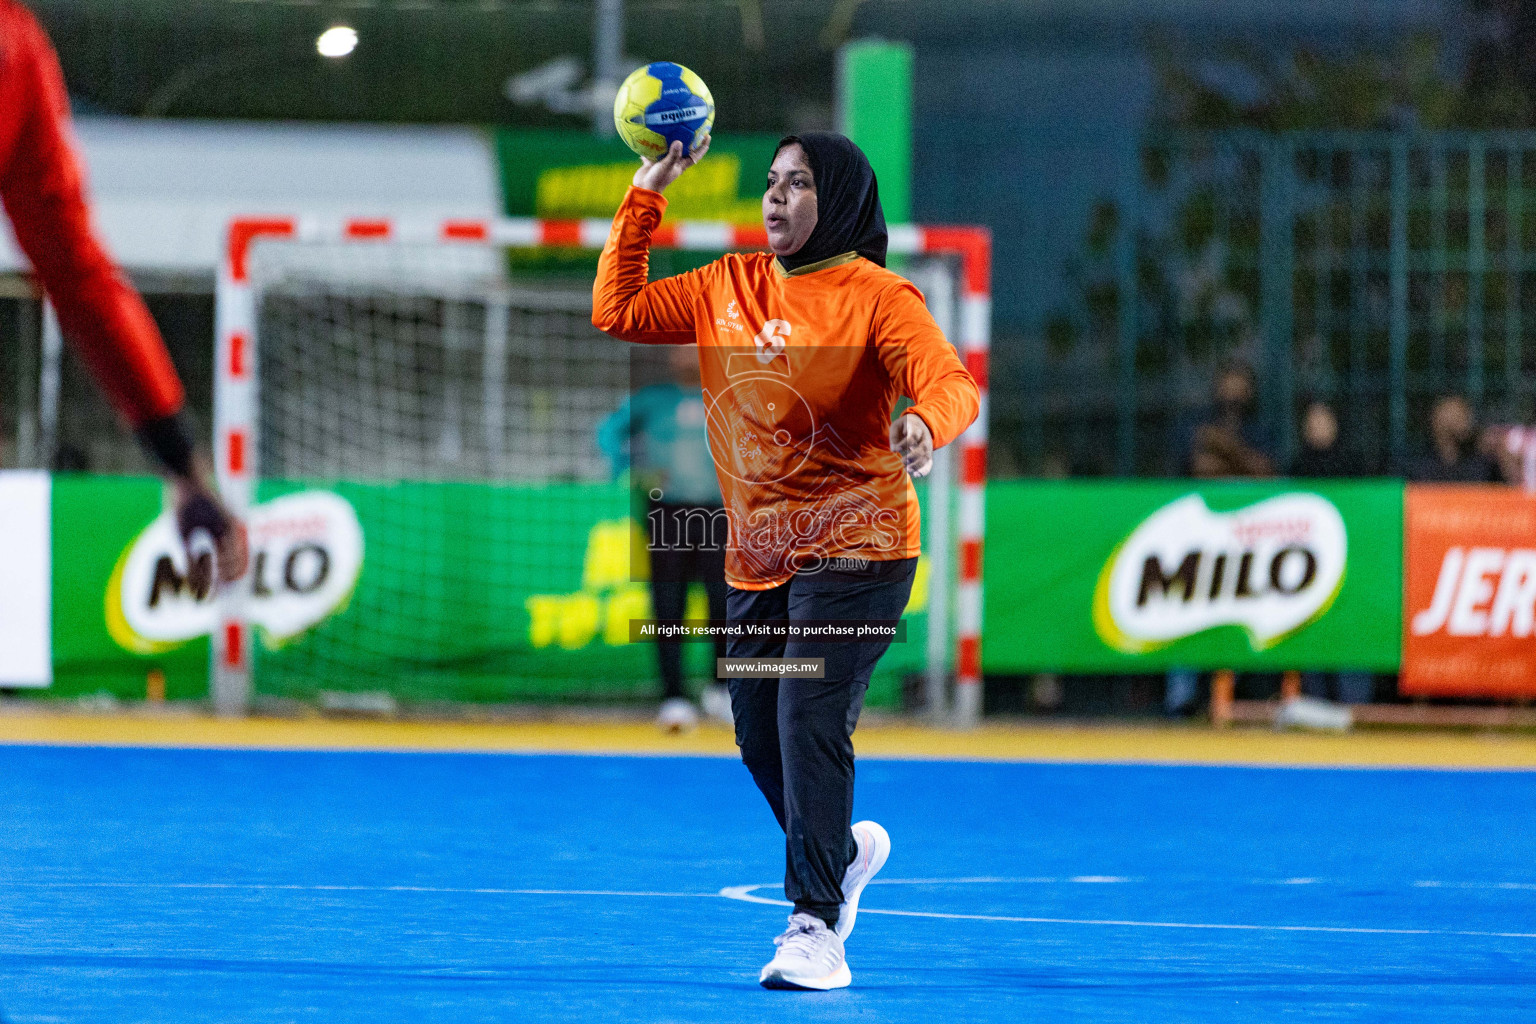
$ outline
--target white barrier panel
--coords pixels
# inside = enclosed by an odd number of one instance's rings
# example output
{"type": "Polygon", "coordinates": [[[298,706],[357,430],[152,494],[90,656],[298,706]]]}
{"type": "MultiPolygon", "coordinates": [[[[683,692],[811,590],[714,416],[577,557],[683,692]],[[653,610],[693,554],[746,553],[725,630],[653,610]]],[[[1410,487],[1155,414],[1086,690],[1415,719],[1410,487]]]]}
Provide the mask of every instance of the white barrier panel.
{"type": "Polygon", "coordinates": [[[11,687],[45,687],[51,685],[51,489],[49,476],[44,472],[0,471],[0,685],[11,687]]]}

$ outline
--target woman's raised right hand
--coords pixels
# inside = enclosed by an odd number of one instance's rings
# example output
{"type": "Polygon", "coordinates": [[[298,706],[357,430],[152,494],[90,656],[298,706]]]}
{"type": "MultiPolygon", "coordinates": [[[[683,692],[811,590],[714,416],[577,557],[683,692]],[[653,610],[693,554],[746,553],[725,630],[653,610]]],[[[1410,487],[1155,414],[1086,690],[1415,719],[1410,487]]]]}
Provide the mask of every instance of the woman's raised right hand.
{"type": "Polygon", "coordinates": [[[685,154],[681,141],[674,141],[666,154],[657,160],[641,157],[641,166],[636,172],[632,181],[632,185],[660,193],[676,180],[685,170],[701,160],[709,149],[710,139],[707,134],[691,151],[685,154]]]}

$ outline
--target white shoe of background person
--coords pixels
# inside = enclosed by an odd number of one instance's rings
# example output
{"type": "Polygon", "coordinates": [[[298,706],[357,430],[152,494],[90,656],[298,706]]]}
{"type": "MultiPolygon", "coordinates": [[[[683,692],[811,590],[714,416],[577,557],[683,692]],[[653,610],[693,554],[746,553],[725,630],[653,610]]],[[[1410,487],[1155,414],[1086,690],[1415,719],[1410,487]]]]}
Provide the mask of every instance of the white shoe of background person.
{"type": "Polygon", "coordinates": [[[698,711],[691,701],[681,697],[667,698],[662,704],[657,719],[658,726],[667,732],[676,733],[691,731],[698,726],[698,711]]]}
{"type": "Polygon", "coordinates": [[[789,916],[789,928],[773,941],[778,947],[777,955],[761,970],[760,984],[767,989],[793,989],[821,991],[849,986],[852,975],[846,963],[842,939],[820,919],[810,914],[798,912],[789,916]]]}
{"type": "Polygon", "coordinates": [[[699,698],[706,717],[723,725],[730,726],[734,724],[730,695],[727,686],[717,683],[706,686],[699,698]]]}
{"type": "Polygon", "coordinates": [[[877,823],[867,820],[853,824],[852,830],[857,846],[857,855],[846,870],[842,885],[844,902],[840,905],[836,931],[839,938],[846,940],[854,928],[860,896],[864,888],[883,867],[891,851],[891,840],[885,829],[877,823]]]}

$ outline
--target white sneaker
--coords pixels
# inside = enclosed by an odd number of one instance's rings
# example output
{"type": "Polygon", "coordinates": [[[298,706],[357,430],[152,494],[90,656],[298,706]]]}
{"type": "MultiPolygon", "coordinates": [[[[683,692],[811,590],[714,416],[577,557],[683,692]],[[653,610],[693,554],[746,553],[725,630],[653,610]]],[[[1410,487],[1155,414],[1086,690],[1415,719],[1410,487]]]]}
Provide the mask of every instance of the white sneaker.
{"type": "Polygon", "coordinates": [[[773,940],[779,951],[760,973],[760,985],[770,989],[796,989],[821,991],[849,986],[852,975],[846,963],[842,940],[821,919],[798,911],[790,916],[788,929],[773,940]]]}
{"type": "Polygon", "coordinates": [[[877,823],[867,820],[853,824],[852,830],[857,846],[857,855],[846,870],[842,885],[844,901],[840,906],[836,932],[839,938],[845,940],[854,928],[860,896],[865,886],[884,866],[891,850],[891,840],[885,829],[877,823]]]}
{"type": "Polygon", "coordinates": [[[1344,733],[1351,731],[1353,724],[1353,715],[1350,706],[1305,696],[1299,696],[1284,702],[1276,714],[1273,724],[1276,730],[1297,729],[1344,733]]]}
{"type": "Polygon", "coordinates": [[[710,684],[704,688],[700,696],[700,702],[705,714],[709,719],[727,726],[733,725],[733,715],[730,696],[726,686],[719,684],[710,684]]]}
{"type": "Polygon", "coordinates": [[[666,699],[662,704],[657,719],[658,726],[667,732],[678,733],[694,730],[698,724],[698,712],[694,705],[687,698],[675,697],[666,699]]]}

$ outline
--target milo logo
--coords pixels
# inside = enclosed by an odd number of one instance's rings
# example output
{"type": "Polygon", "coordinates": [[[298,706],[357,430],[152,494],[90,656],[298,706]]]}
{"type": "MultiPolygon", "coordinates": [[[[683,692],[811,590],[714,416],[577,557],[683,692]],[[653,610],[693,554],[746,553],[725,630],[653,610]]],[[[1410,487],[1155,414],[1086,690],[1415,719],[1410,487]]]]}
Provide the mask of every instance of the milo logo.
{"type": "MultiPolygon", "coordinates": [[[[250,573],[235,585],[250,620],[261,628],[268,642],[281,643],[306,632],[345,606],[363,566],[363,532],[353,507],[339,495],[325,491],[307,491],[281,497],[253,508],[247,520],[252,557],[250,573]]],[[[212,631],[219,616],[215,593],[193,586],[186,555],[170,512],[154,520],[122,553],[110,578],[104,603],[109,634],[126,650],[144,654],[167,650],[212,631]]]]}
{"type": "Polygon", "coordinates": [[[1254,651],[1269,649],[1321,616],[1334,601],[1343,583],[1347,554],[1347,538],[1342,516],[1330,502],[1313,493],[1284,494],[1229,513],[1212,512],[1198,493],[1183,497],[1154,512],[1128,536],[1101,570],[1095,593],[1093,615],[1096,632],[1109,647],[1127,653],[1145,653],[1215,627],[1233,625],[1244,628],[1254,651]]]}

